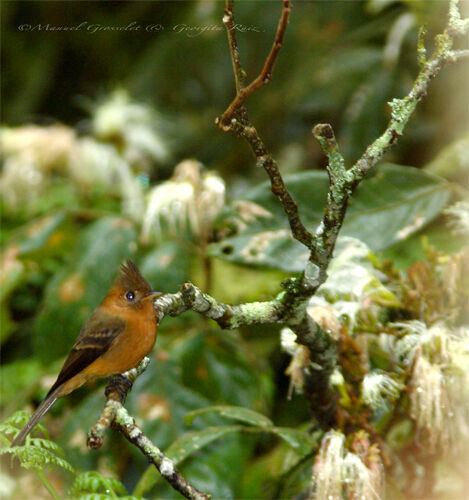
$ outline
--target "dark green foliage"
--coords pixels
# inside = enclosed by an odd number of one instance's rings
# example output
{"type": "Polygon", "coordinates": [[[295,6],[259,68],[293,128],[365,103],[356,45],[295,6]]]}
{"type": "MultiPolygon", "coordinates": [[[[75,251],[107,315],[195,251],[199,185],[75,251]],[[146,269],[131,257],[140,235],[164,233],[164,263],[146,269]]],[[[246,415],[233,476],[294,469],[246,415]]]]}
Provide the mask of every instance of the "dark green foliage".
{"type": "MultiPolygon", "coordinates": [[[[24,134],[16,150],[3,134],[3,177],[11,161],[19,173],[2,193],[0,328],[3,421],[0,433],[5,474],[19,479],[18,462],[27,470],[32,487],[68,498],[181,498],[122,436],[110,431],[101,451],[86,449],[86,433],[102,410],[104,382],[94,382],[59,402],[21,449],[7,447],[29,414],[14,412],[21,407],[33,408],[46,393],[86,318],[101,301],[124,259],[132,257],[154,289],[172,294],[188,279],[218,299],[230,303],[267,300],[281,291],[280,281],[303,270],[308,251],[291,238],[284,214],[244,144],[215,128],[214,120],[232,99],[234,88],[220,2],[6,2],[2,10],[5,71],[3,85],[5,130],[24,134]],[[223,178],[226,193],[202,187],[205,177],[197,165],[187,183],[174,176],[174,166],[187,157],[196,158],[223,178]],[[82,22],[104,26],[124,26],[135,20],[141,31],[20,31],[19,24],[75,26],[82,22]],[[51,121],[66,123],[71,142],[65,148],[54,134],[30,148],[30,127],[10,128],[37,123],[43,132],[51,121]],[[113,108],[105,132],[97,130],[96,115],[111,94],[124,96],[125,106],[113,108]],[[164,186],[157,219],[148,216],[149,198],[155,186],[164,186]],[[33,185],[17,168],[29,166],[43,180],[33,185]],[[171,199],[173,186],[162,182],[172,176],[171,181],[186,190],[171,199]],[[191,37],[190,27],[219,27],[191,37]],[[47,160],[61,146],[65,152],[60,162],[47,160]],[[17,205],[7,200],[17,187],[22,199],[17,205]],[[151,235],[143,239],[142,226],[150,219],[151,235]],[[145,31],[152,23],[164,26],[160,31],[145,31]],[[168,155],[150,154],[161,145],[168,155]],[[117,86],[129,93],[112,94],[117,86]]],[[[465,485],[451,467],[438,459],[447,452],[462,463],[465,451],[457,450],[457,421],[468,422],[466,314],[462,305],[467,302],[465,237],[452,235],[443,211],[454,198],[465,196],[467,100],[461,92],[467,82],[467,65],[463,63],[441,72],[399,143],[353,195],[326,283],[309,306],[325,322],[340,347],[332,386],[339,405],[339,430],[348,436],[337,462],[344,463],[347,453],[364,458],[367,467],[384,458],[375,451],[381,439],[391,455],[393,467],[387,467],[388,498],[429,494],[439,478],[450,477],[446,498],[456,498],[465,485]],[[444,395],[456,406],[456,419],[443,412],[439,421],[434,395],[444,384],[444,395]],[[414,379],[411,368],[418,359],[425,377],[414,379]],[[374,377],[375,385],[364,387],[366,375],[374,377]],[[442,386],[424,384],[429,380],[442,380],[442,386]],[[423,400],[430,412],[417,411],[423,400]],[[381,262],[380,256],[393,259],[393,265],[381,262]],[[366,422],[368,437],[360,434],[366,422]],[[446,145],[450,153],[437,154],[446,145]]],[[[137,380],[125,404],[149,438],[172,458],[189,482],[216,498],[251,499],[306,498],[324,433],[309,416],[310,399],[303,389],[305,362],[300,346],[279,341],[279,326],[249,327],[234,332],[222,331],[193,312],[163,320],[149,367],[137,380]],[[294,400],[286,400],[289,382],[294,400]]],[[[269,85],[247,100],[250,117],[277,162],[308,229],[314,231],[322,216],[327,190],[325,159],[311,133],[312,125],[324,121],[333,124],[341,150],[350,165],[381,132],[390,118],[386,101],[406,95],[417,72],[416,53],[417,25],[425,21],[431,36],[444,23],[443,2],[354,2],[295,2],[285,41],[269,85]],[[389,58],[389,32],[410,13],[416,17],[389,58]]],[[[236,3],[241,58],[250,78],[256,76],[270,48],[280,10],[280,2],[243,2],[236,3]]],[[[7,493],[12,498],[27,498],[24,483],[16,480],[7,493]]]]}
{"type": "MultiPolygon", "coordinates": [[[[439,178],[416,169],[395,165],[381,164],[375,174],[360,186],[351,199],[341,234],[354,237],[364,242],[375,252],[384,250],[407,238],[439,215],[450,199],[452,188],[450,184],[439,178]]],[[[305,247],[293,239],[285,224],[283,211],[274,196],[270,191],[267,182],[244,193],[242,199],[259,205],[267,211],[247,224],[240,234],[213,245],[210,251],[213,256],[233,262],[281,269],[287,271],[298,272],[302,270],[309,255],[305,247]]],[[[307,171],[284,178],[287,186],[297,202],[305,223],[310,230],[314,230],[322,218],[328,184],[326,173],[315,171],[307,171]]]]}

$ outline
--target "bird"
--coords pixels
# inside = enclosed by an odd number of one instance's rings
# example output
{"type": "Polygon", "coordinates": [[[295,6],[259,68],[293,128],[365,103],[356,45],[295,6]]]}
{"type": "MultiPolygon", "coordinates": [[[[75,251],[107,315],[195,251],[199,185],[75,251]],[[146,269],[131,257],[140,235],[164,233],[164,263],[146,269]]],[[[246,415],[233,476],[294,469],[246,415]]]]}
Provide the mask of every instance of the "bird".
{"type": "Polygon", "coordinates": [[[120,374],[134,368],[150,351],[155,343],[157,332],[157,322],[152,299],[160,296],[161,292],[154,292],[149,284],[143,277],[137,267],[131,260],[127,259],[125,263],[121,265],[120,274],[101,303],[93,312],[84,324],[56,380],[25,426],[12,441],[11,446],[19,446],[46,412],[53,406],[58,399],[69,394],[90,380],[120,374]]]}

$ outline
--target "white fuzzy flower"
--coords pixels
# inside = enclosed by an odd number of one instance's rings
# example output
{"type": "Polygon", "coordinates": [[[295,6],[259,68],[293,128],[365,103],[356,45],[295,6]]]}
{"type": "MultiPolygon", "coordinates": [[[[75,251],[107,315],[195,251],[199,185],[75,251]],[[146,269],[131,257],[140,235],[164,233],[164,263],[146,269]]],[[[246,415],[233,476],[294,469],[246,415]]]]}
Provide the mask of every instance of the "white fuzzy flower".
{"type": "Polygon", "coordinates": [[[145,241],[150,241],[152,236],[159,238],[165,230],[172,234],[177,234],[189,230],[198,238],[205,238],[214,220],[224,206],[225,200],[225,185],[221,178],[211,172],[203,173],[201,164],[194,160],[186,160],[177,165],[171,179],[162,183],[151,190],[148,196],[147,205],[143,221],[141,237],[145,241]]]}
{"type": "Polygon", "coordinates": [[[427,439],[430,450],[435,450],[438,445],[455,449],[463,447],[469,435],[469,337],[465,331],[453,332],[442,324],[437,324],[423,331],[414,350],[410,355],[415,360],[410,385],[410,412],[422,434],[427,439]]]}
{"type": "Polygon", "coordinates": [[[159,131],[158,127],[161,121],[154,110],[147,106],[132,101],[125,90],[120,89],[112,93],[108,99],[95,108],[93,113],[92,122],[94,135],[101,140],[117,142],[123,146],[123,157],[129,164],[144,164],[148,161],[161,161],[167,157],[168,151],[159,131]]]}
{"type": "Polygon", "coordinates": [[[340,237],[337,243],[336,251],[328,269],[328,280],[318,289],[318,294],[326,299],[332,306],[340,318],[347,321],[352,328],[356,325],[359,312],[365,308],[377,310],[379,306],[399,305],[399,301],[394,294],[383,285],[380,280],[381,277],[372,262],[372,254],[369,248],[362,242],[350,237],[340,237]]]}
{"type": "Polygon", "coordinates": [[[287,398],[290,399],[294,389],[296,393],[302,393],[304,385],[305,375],[305,370],[309,362],[309,354],[307,348],[301,345],[296,342],[297,336],[290,328],[283,328],[281,331],[281,346],[283,350],[292,356],[292,358],[285,372],[286,375],[290,377],[290,383],[288,391],[287,398]]]}
{"type": "Polygon", "coordinates": [[[469,201],[458,201],[453,205],[444,210],[444,213],[450,216],[451,218],[449,225],[453,228],[455,233],[460,233],[465,234],[469,233],[469,201]]]}
{"type": "Polygon", "coordinates": [[[376,370],[366,374],[362,382],[361,391],[361,400],[375,410],[382,406],[386,406],[389,400],[395,400],[398,396],[403,387],[402,385],[385,372],[376,370]]]}
{"type": "Polygon", "coordinates": [[[13,128],[3,128],[0,132],[0,147],[4,161],[3,169],[0,178],[0,191],[6,204],[13,208],[33,202],[47,188],[50,171],[62,171],[64,166],[72,155],[74,151],[75,137],[73,130],[60,124],[48,127],[28,126],[13,128]]]}
{"type": "Polygon", "coordinates": [[[375,471],[367,467],[358,455],[347,451],[343,460],[342,471],[343,481],[346,485],[345,489],[347,493],[345,497],[349,499],[360,500],[381,499],[382,481],[382,468],[380,464],[375,471]]]}
{"type": "Polygon", "coordinates": [[[128,163],[119,155],[114,147],[110,145],[99,143],[88,137],[77,141],[75,154],[71,157],[67,167],[69,176],[78,187],[86,192],[91,188],[96,187],[110,193],[118,195],[122,200],[122,210],[124,214],[129,216],[136,220],[141,220],[144,208],[142,188],[137,181],[128,163]]]}
{"type": "Polygon", "coordinates": [[[313,296],[308,303],[307,312],[319,326],[325,330],[337,340],[340,336],[341,325],[339,319],[340,315],[337,306],[338,302],[334,304],[334,307],[326,301],[323,297],[317,296],[313,296]]]}
{"type": "Polygon", "coordinates": [[[411,415],[416,421],[418,428],[426,430],[428,435],[430,448],[433,450],[438,442],[446,442],[448,437],[444,415],[445,415],[446,394],[443,375],[439,367],[430,363],[425,357],[420,355],[418,356],[414,366],[411,388],[411,407],[410,411],[411,415]]]}
{"type": "Polygon", "coordinates": [[[342,498],[342,470],[344,450],[345,435],[335,430],[331,430],[322,438],[321,447],[317,455],[313,471],[313,489],[314,493],[313,498],[318,500],[325,499],[337,499],[342,498]]]}
{"type": "MultiPolygon", "coordinates": [[[[345,449],[345,434],[331,429],[323,438],[313,469],[311,498],[318,500],[338,500],[342,498],[347,498],[359,500],[379,499],[381,497],[383,480],[383,469],[379,459],[375,457],[373,467],[369,468],[358,455],[345,449]]],[[[368,451],[372,450],[371,446],[368,451]]]]}
{"type": "Polygon", "coordinates": [[[192,185],[188,182],[180,182],[166,181],[157,186],[150,191],[142,227],[142,239],[146,241],[150,240],[152,234],[159,236],[163,233],[163,229],[160,222],[164,221],[168,226],[168,231],[173,234],[182,233],[186,230],[188,222],[191,218],[194,219],[195,208],[194,189],[192,185]]]}

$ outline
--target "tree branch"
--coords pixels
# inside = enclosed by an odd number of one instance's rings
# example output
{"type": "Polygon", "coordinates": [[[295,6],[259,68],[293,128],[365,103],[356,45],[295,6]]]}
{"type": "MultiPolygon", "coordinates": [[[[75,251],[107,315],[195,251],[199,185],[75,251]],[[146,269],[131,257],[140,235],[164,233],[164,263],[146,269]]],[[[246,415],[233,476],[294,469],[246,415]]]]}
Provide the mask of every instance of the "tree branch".
{"type": "Polygon", "coordinates": [[[431,81],[439,72],[447,61],[455,61],[469,55],[469,50],[452,50],[454,34],[460,35],[469,31],[469,21],[461,19],[457,8],[458,0],[450,0],[448,25],[443,33],[435,37],[435,51],[428,61],[424,41],[425,29],[420,29],[419,34],[417,52],[417,56],[421,69],[408,95],[401,99],[393,99],[389,104],[391,108],[391,119],[383,134],[370,145],[359,160],[347,171],[344,160],[340,153],[331,126],[327,124],[319,124],[314,127],[313,132],[328,160],[328,171],[330,184],[325,211],[322,221],[316,232],[321,247],[316,254],[320,257],[319,262],[321,266],[327,266],[333,252],[336,240],[344,219],[349,198],[368,172],[381,160],[384,155],[397,141],[398,137],[402,134],[418,103],[426,94],[431,81]]]}
{"type": "Polygon", "coordinates": [[[323,151],[328,159],[327,171],[329,178],[329,187],[323,219],[316,232],[318,238],[321,245],[318,253],[320,257],[319,263],[327,268],[329,261],[331,260],[337,237],[341,228],[347,207],[348,200],[351,194],[350,183],[350,177],[346,169],[344,158],[340,153],[338,147],[332,127],[328,124],[317,124],[313,130],[313,134],[320,144],[323,151]]]}
{"type": "Polygon", "coordinates": [[[363,178],[381,159],[384,155],[397,141],[398,137],[402,135],[404,129],[418,104],[426,94],[431,81],[440,71],[446,62],[454,61],[469,54],[469,50],[452,51],[453,37],[457,35],[463,35],[469,31],[469,19],[461,20],[458,8],[459,0],[450,0],[448,25],[442,34],[435,36],[435,49],[431,59],[425,60],[425,49],[423,45],[424,32],[420,31],[418,50],[421,69],[408,95],[402,99],[394,99],[388,103],[391,108],[391,119],[383,134],[370,145],[362,156],[349,171],[353,179],[351,183],[352,191],[363,178]]]}
{"type": "MultiPolygon", "coordinates": [[[[297,335],[297,342],[308,347],[310,355],[309,375],[306,381],[306,391],[319,424],[326,428],[335,425],[335,399],[328,380],[336,362],[336,347],[331,336],[316,324],[306,313],[306,307],[309,299],[326,279],[326,273],[346,211],[349,198],[364,177],[396,142],[420,100],[425,96],[430,82],[448,61],[454,61],[469,55],[469,50],[452,50],[453,36],[466,33],[469,29],[469,21],[461,19],[457,6],[459,0],[451,0],[448,25],[444,32],[436,37],[436,48],[431,58],[427,60],[422,31],[419,37],[418,58],[421,69],[409,94],[404,98],[391,101],[391,120],[382,135],[368,147],[360,159],[348,171],[339,150],[331,125],[318,124],[312,131],[328,159],[329,190],[323,219],[315,234],[311,234],[301,222],[296,203],[287,190],[277,165],[249,120],[244,105],[246,98],[269,80],[275,60],[282,44],[291,8],[288,0],[283,0],[283,7],[274,43],[260,74],[248,87],[243,87],[245,74],[241,66],[234,28],[233,0],[227,0],[224,21],[227,29],[236,87],[236,96],[223,115],[215,121],[222,130],[234,132],[248,142],[256,158],[257,164],[265,169],[270,179],[272,191],[280,201],[287,217],[294,237],[310,249],[311,254],[305,270],[299,278],[292,278],[282,283],[283,290],[271,301],[231,305],[219,302],[190,283],[184,284],[178,293],[165,295],[155,300],[155,309],[159,323],[166,315],[177,316],[188,310],[193,310],[215,321],[223,328],[236,328],[243,325],[277,323],[289,326],[297,335]]],[[[208,499],[208,495],[199,492],[184,479],[171,462],[143,433],[122,404],[135,379],[145,369],[148,362],[146,357],[139,367],[112,379],[106,390],[106,404],[100,417],[89,433],[88,445],[93,448],[101,446],[104,435],[110,425],[116,428],[145,454],[169,483],[187,498],[208,499]]]]}
{"type": "Polygon", "coordinates": [[[264,168],[271,182],[271,190],[280,201],[289,222],[293,237],[314,252],[313,235],[306,229],[299,216],[297,205],[285,185],[277,164],[267,149],[254,126],[250,122],[244,104],[246,98],[263,85],[267,83],[271,76],[274,64],[282,45],[288,23],[291,7],[289,0],[283,0],[283,6],[272,48],[264,63],[263,69],[255,80],[250,83],[247,87],[243,87],[245,73],[241,66],[234,24],[233,0],[227,0],[223,21],[226,27],[236,87],[236,96],[222,115],[214,121],[225,132],[231,131],[246,140],[250,146],[256,159],[257,166],[264,168]]]}
{"type": "Polygon", "coordinates": [[[164,479],[177,491],[181,493],[185,498],[197,500],[208,500],[210,496],[199,491],[186,480],[176,468],[173,462],[154,444],[150,440],[136,424],[134,419],[123,405],[126,397],[137,377],[144,372],[149,363],[150,359],[146,356],[137,367],[122,374],[111,378],[109,383],[105,390],[106,402],[103,410],[98,420],[88,433],[88,446],[94,449],[99,448],[103,443],[104,436],[107,430],[111,426],[122,433],[128,441],[135,445],[155,466],[164,479]]]}
{"type": "Polygon", "coordinates": [[[232,61],[233,71],[235,78],[235,84],[237,95],[244,86],[244,82],[247,76],[246,73],[241,66],[237,42],[235,34],[234,15],[234,9],[233,0],[227,0],[225,12],[223,19],[226,29],[230,48],[230,52],[232,61]]]}
{"type": "Polygon", "coordinates": [[[291,5],[289,0],[283,0],[282,14],[279,20],[275,37],[271,50],[265,61],[264,65],[259,75],[246,87],[242,86],[246,74],[241,67],[234,28],[234,21],[233,0],[227,0],[226,5],[225,14],[223,21],[226,27],[230,46],[230,51],[232,59],[236,85],[236,96],[225,111],[219,120],[219,126],[226,131],[231,130],[230,120],[240,109],[249,95],[250,95],[256,90],[269,82],[272,74],[274,64],[281,48],[288,23],[291,10],[291,5]]]}

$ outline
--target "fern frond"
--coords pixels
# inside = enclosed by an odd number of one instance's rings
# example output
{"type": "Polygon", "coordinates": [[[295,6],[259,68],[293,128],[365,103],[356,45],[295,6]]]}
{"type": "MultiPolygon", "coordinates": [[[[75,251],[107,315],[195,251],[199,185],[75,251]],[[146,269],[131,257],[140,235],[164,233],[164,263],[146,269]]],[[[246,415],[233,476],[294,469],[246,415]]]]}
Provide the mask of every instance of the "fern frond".
{"type": "MultiPolygon", "coordinates": [[[[18,410],[10,416],[7,419],[0,423],[0,433],[7,435],[13,434],[13,438],[18,434],[22,427],[26,425],[29,420],[31,416],[29,413],[24,410],[18,410]]],[[[35,432],[40,431],[48,438],[49,434],[46,428],[42,424],[38,423],[35,427],[35,432]]]]}
{"type": "MultiPolygon", "coordinates": [[[[22,467],[26,469],[32,469],[40,471],[49,466],[55,465],[71,472],[74,473],[74,469],[71,464],[48,449],[41,446],[35,446],[28,442],[23,446],[17,446],[0,449],[0,455],[4,455],[9,454],[13,457],[18,458],[22,467]]],[[[54,449],[55,443],[49,442],[49,448],[54,449]]]]}
{"type": "MultiPolygon", "coordinates": [[[[117,499],[117,494],[122,495],[126,495],[126,490],[123,484],[118,480],[114,478],[105,477],[94,471],[89,471],[78,475],[75,479],[68,493],[73,498],[86,498],[98,500],[100,498],[104,498],[109,499],[109,493],[112,492],[117,499]]],[[[131,498],[126,496],[122,498],[131,498]]]]}

